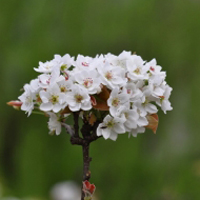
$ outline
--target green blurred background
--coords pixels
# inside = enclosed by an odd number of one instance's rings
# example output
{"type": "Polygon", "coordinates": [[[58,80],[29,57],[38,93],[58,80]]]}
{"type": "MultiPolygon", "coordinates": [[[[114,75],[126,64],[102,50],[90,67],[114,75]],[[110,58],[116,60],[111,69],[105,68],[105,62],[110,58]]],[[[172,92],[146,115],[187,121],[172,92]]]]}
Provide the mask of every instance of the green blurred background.
{"type": "Polygon", "coordinates": [[[59,136],[48,136],[47,117],[32,115],[28,118],[23,112],[18,112],[10,107],[6,106],[6,102],[16,99],[21,94],[20,89],[26,83],[38,75],[32,68],[38,66],[39,61],[51,60],[55,54],[63,55],[67,53],[73,56],[80,54],[91,56],[98,54],[110,52],[117,55],[124,50],[135,52],[149,62],[154,56],[167,73],[167,82],[173,89],[171,100],[174,110],[165,115],[159,111],[160,121],[156,136],[149,131],[134,138],[128,139],[127,135],[121,135],[116,142],[100,139],[91,144],[91,155],[94,159],[91,163],[92,177],[90,181],[96,183],[98,199],[103,200],[196,200],[200,199],[200,122],[199,118],[200,108],[199,80],[200,70],[200,0],[87,0],[83,1],[77,0],[17,0],[0,0],[0,89],[1,93],[0,106],[0,198],[10,195],[21,198],[34,197],[45,200],[50,199],[49,192],[53,184],[66,180],[73,180],[80,184],[82,173],[82,157],[81,148],[70,144],[68,135],[64,132],[59,136]]]}

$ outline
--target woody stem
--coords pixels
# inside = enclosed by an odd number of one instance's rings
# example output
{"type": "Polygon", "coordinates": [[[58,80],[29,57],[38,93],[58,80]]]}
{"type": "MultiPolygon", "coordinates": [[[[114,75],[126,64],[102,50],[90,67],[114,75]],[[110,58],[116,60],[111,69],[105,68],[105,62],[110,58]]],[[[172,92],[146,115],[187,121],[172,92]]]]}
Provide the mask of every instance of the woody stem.
{"type": "MultiPolygon", "coordinates": [[[[84,181],[88,180],[89,182],[91,171],[90,173],[89,167],[90,169],[90,163],[92,159],[89,156],[89,142],[84,142],[82,146],[83,156],[83,181],[84,181]]],[[[84,200],[85,195],[82,189],[82,195],[81,200],[84,200]]]]}

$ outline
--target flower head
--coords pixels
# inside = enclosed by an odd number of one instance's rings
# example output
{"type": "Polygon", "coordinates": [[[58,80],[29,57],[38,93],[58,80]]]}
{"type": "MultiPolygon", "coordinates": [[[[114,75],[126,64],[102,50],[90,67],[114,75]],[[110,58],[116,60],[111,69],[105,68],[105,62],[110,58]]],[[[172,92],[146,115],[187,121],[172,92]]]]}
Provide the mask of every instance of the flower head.
{"type": "Polygon", "coordinates": [[[59,134],[61,130],[60,119],[65,119],[65,113],[80,112],[79,116],[83,119],[84,123],[88,123],[93,126],[99,123],[97,130],[97,135],[102,136],[106,139],[116,140],[119,134],[123,134],[129,131],[129,135],[136,137],[138,133],[144,133],[146,128],[150,128],[155,132],[158,125],[158,120],[153,116],[157,116],[159,108],[165,113],[173,109],[169,100],[172,89],[166,82],[166,72],[162,71],[162,67],[158,65],[155,58],[148,62],[143,60],[142,57],[128,51],[124,51],[118,55],[114,55],[110,53],[105,55],[101,54],[94,57],[78,55],[76,59],[68,54],[61,56],[56,54],[53,59],[45,62],[39,62],[39,66],[33,69],[40,73],[37,78],[30,81],[30,84],[25,84],[24,88],[24,93],[18,97],[20,101],[13,101],[8,104],[27,112],[29,116],[34,109],[39,109],[40,113],[44,111],[50,118],[48,124],[50,131],[59,134]]]}

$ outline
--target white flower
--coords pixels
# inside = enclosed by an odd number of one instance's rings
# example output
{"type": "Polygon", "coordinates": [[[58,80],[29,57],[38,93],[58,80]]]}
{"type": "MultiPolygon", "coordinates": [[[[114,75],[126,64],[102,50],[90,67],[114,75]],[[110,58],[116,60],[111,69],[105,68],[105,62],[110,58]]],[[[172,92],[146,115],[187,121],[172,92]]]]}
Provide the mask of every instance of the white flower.
{"type": "Polygon", "coordinates": [[[38,68],[34,68],[34,69],[36,72],[47,73],[51,73],[53,69],[56,65],[56,63],[52,61],[45,61],[47,62],[42,63],[44,62],[39,62],[39,67],[38,68]]]}
{"type": "Polygon", "coordinates": [[[58,78],[59,80],[60,72],[58,69],[59,68],[54,68],[51,73],[52,74],[42,74],[38,76],[39,82],[39,87],[44,88],[48,88],[49,86],[54,84],[57,80],[58,78]]]}
{"type": "Polygon", "coordinates": [[[28,114],[29,117],[31,113],[34,108],[34,101],[36,98],[35,92],[34,94],[32,91],[32,89],[30,85],[29,84],[25,84],[24,87],[24,93],[20,96],[18,98],[22,103],[21,110],[26,111],[28,114]]]}
{"type": "Polygon", "coordinates": [[[137,109],[138,108],[134,107],[131,109],[126,106],[121,106],[117,111],[117,116],[122,119],[124,119],[124,126],[126,130],[126,132],[131,130],[132,129],[137,128],[138,123],[139,115],[137,111],[137,109]]]}
{"type": "Polygon", "coordinates": [[[102,84],[106,85],[108,88],[112,90],[113,89],[116,87],[122,87],[126,84],[127,80],[127,78],[125,76],[125,70],[120,67],[113,66],[106,62],[105,64],[98,67],[98,71],[101,76],[101,78],[102,84]]]}
{"type": "Polygon", "coordinates": [[[92,70],[85,69],[76,73],[74,73],[74,78],[76,82],[80,84],[79,86],[84,88],[89,92],[87,93],[92,94],[99,93],[101,89],[101,87],[100,89],[101,79],[100,80],[99,75],[96,69],[92,70]]]}
{"type": "Polygon", "coordinates": [[[76,60],[75,63],[76,68],[75,71],[76,69],[79,70],[87,69],[87,70],[89,69],[93,69],[94,66],[91,68],[91,64],[94,60],[94,58],[88,56],[78,55],[76,60]]]}
{"type": "Polygon", "coordinates": [[[130,58],[132,59],[127,60],[127,68],[128,72],[127,76],[132,80],[134,81],[148,79],[148,73],[147,75],[148,68],[144,66],[144,62],[145,63],[140,56],[134,55],[130,58]]]}
{"type": "Polygon", "coordinates": [[[119,120],[114,118],[109,115],[108,115],[104,118],[103,123],[100,123],[97,129],[97,136],[102,136],[106,139],[110,138],[112,140],[116,140],[118,136],[118,134],[122,134],[125,133],[125,129],[123,123],[119,120]]]}
{"type": "Polygon", "coordinates": [[[158,86],[151,83],[148,84],[148,85],[143,88],[143,92],[145,96],[152,96],[158,98],[158,97],[163,95],[164,91],[164,89],[160,86],[162,85],[158,86]]]}
{"type": "Polygon", "coordinates": [[[37,78],[38,79],[34,79],[30,81],[30,88],[33,93],[39,93],[37,92],[41,89],[39,85],[39,79],[37,78]]]}
{"type": "Polygon", "coordinates": [[[45,92],[45,90],[41,90],[39,94],[40,98],[41,98],[42,102],[40,106],[40,109],[43,111],[49,111],[54,110],[52,111],[56,113],[58,112],[62,109],[67,106],[66,97],[67,96],[63,93],[61,93],[59,86],[56,84],[49,86],[45,92]]]}
{"type": "Polygon", "coordinates": [[[136,84],[132,82],[128,82],[125,86],[125,87],[127,91],[128,96],[129,94],[129,98],[130,102],[133,102],[141,98],[143,95],[142,91],[138,88],[136,84]]]}
{"type": "Polygon", "coordinates": [[[74,85],[71,92],[67,93],[66,97],[67,99],[67,101],[69,105],[70,110],[74,112],[77,111],[79,111],[81,109],[86,111],[91,109],[92,107],[90,99],[90,95],[89,97],[87,90],[78,86],[79,85],[74,85]]]}
{"type": "Polygon", "coordinates": [[[48,124],[48,127],[50,131],[50,134],[54,134],[54,132],[57,136],[58,135],[61,133],[61,124],[59,120],[59,118],[56,114],[49,112],[48,113],[49,117],[50,116],[48,124]]]}
{"type": "Polygon", "coordinates": [[[166,76],[166,72],[161,71],[162,67],[161,69],[161,66],[157,65],[157,63],[156,59],[152,59],[151,61],[146,63],[145,66],[146,69],[148,69],[149,75],[149,82],[154,84],[155,85],[159,86],[164,80],[166,76]]]}
{"type": "Polygon", "coordinates": [[[171,94],[172,88],[170,86],[166,85],[164,86],[163,84],[163,88],[165,91],[163,95],[164,96],[160,96],[160,99],[155,102],[160,106],[161,106],[161,108],[166,115],[166,111],[169,111],[173,109],[169,100],[169,98],[171,94]]]}
{"type": "Polygon", "coordinates": [[[145,128],[143,127],[139,127],[139,125],[136,129],[132,129],[129,133],[129,138],[132,134],[133,137],[137,137],[137,134],[142,133],[146,132],[145,131],[145,128]]]}
{"type": "Polygon", "coordinates": [[[151,102],[148,98],[147,96],[145,99],[145,101],[143,101],[139,100],[135,101],[134,105],[139,109],[140,113],[140,115],[144,117],[145,116],[149,113],[150,114],[157,113],[158,111],[157,107],[153,104],[151,102]]]}
{"type": "Polygon", "coordinates": [[[105,58],[107,62],[113,64],[111,65],[121,67],[125,69],[126,69],[126,61],[132,56],[131,53],[131,52],[124,51],[118,56],[114,55],[110,53],[109,52],[106,56],[105,54],[105,58]]]}
{"type": "Polygon", "coordinates": [[[114,88],[110,94],[110,96],[108,100],[107,101],[108,106],[110,107],[109,110],[112,116],[115,116],[118,108],[123,105],[126,104],[128,104],[127,107],[129,104],[129,96],[126,91],[127,90],[119,90],[119,88],[114,88]]]}
{"type": "Polygon", "coordinates": [[[56,81],[60,89],[60,92],[62,92],[66,94],[66,93],[71,91],[71,88],[73,84],[71,80],[71,79],[66,80],[64,76],[60,76],[56,81]]]}
{"type": "Polygon", "coordinates": [[[58,64],[60,66],[60,70],[63,72],[67,71],[73,64],[74,66],[74,57],[72,57],[68,54],[65,54],[62,58],[61,56],[56,54],[55,56],[54,54],[54,57],[53,62],[58,64]]]}

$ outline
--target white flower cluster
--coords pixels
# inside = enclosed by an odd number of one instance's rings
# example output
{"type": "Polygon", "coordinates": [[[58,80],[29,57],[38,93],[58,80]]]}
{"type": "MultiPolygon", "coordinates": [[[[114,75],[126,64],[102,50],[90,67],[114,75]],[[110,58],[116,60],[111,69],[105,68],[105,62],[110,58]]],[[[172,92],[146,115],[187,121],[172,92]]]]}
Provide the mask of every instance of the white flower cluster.
{"type": "Polygon", "coordinates": [[[25,84],[24,89],[24,93],[18,98],[22,103],[21,109],[27,112],[28,116],[32,113],[33,109],[38,109],[48,114],[50,118],[48,125],[51,132],[55,132],[58,135],[61,131],[61,119],[73,112],[79,111],[84,115],[93,116],[93,120],[100,120],[101,122],[97,129],[97,135],[102,136],[106,139],[116,140],[118,135],[128,132],[134,136],[145,131],[145,127],[149,124],[148,117],[158,112],[158,106],[166,113],[166,111],[172,110],[171,104],[168,99],[169,99],[172,89],[165,81],[166,73],[161,71],[161,67],[157,64],[155,58],[149,62],[144,61],[141,57],[130,52],[124,51],[118,56],[112,54],[98,55],[94,58],[80,55],[75,59],[68,54],[63,56],[55,55],[53,60],[45,62],[39,62],[39,66],[34,70],[40,73],[38,77],[30,82],[30,84],[25,84]]]}

